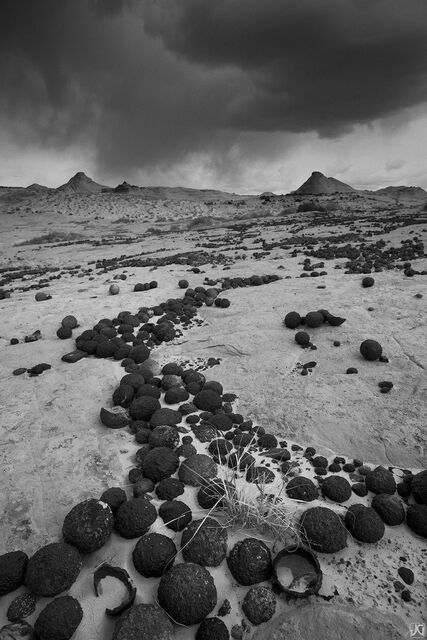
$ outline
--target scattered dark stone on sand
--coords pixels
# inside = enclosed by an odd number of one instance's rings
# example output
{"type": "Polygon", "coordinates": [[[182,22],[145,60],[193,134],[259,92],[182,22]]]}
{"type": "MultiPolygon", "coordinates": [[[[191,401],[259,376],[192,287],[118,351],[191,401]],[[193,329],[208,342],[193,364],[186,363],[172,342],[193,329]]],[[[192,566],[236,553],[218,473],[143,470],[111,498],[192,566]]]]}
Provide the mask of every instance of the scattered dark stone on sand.
{"type": "Polygon", "coordinates": [[[156,448],[149,450],[144,457],[141,466],[145,476],[155,483],[159,482],[163,479],[173,475],[179,467],[179,458],[176,452],[167,447],[156,447],[156,448]]]}
{"type": "Polygon", "coordinates": [[[300,528],[301,532],[313,550],[323,553],[335,553],[345,548],[347,541],[347,532],[341,519],[335,512],[328,508],[324,507],[313,507],[305,511],[302,515],[300,521],[300,528]]]}
{"type": "Polygon", "coordinates": [[[337,316],[331,315],[333,314],[328,314],[327,318],[326,318],[329,325],[335,327],[341,326],[346,320],[345,318],[337,316]]]}
{"type": "Polygon", "coordinates": [[[341,346],[341,342],[337,340],[336,339],[333,343],[333,346],[337,347],[341,346]]]}
{"type": "Polygon", "coordinates": [[[138,604],[132,606],[120,616],[116,623],[113,634],[112,640],[174,640],[175,637],[172,624],[163,609],[156,605],[146,604],[138,604]]]}
{"type": "Polygon", "coordinates": [[[157,496],[160,500],[172,500],[178,496],[184,493],[185,486],[180,480],[173,478],[168,477],[160,481],[156,487],[155,492],[157,496]]]}
{"type": "Polygon", "coordinates": [[[163,520],[166,527],[176,532],[181,531],[192,521],[192,513],[190,507],[181,501],[176,500],[164,501],[159,508],[159,515],[163,520]]]}
{"type": "Polygon", "coordinates": [[[357,374],[358,372],[357,368],[353,367],[348,367],[346,371],[346,374],[357,374]]]}
{"type": "Polygon", "coordinates": [[[254,457],[246,452],[240,453],[234,452],[229,455],[227,463],[231,469],[243,471],[255,465],[256,462],[254,457]]]}
{"type": "Polygon", "coordinates": [[[154,490],[154,483],[148,478],[143,477],[133,484],[133,497],[136,498],[144,496],[154,490]]]}
{"type": "Polygon", "coordinates": [[[405,520],[405,510],[402,501],[396,496],[388,494],[378,494],[374,496],[371,504],[372,508],[377,512],[385,524],[391,526],[402,524],[405,520]]]}
{"type": "Polygon", "coordinates": [[[45,371],[50,369],[52,368],[50,364],[46,363],[40,363],[27,370],[28,372],[31,376],[35,376],[39,375],[45,371]]]}
{"type": "Polygon", "coordinates": [[[13,375],[16,376],[21,375],[27,371],[27,369],[23,367],[16,369],[13,371],[13,375]]]}
{"type": "Polygon", "coordinates": [[[38,640],[70,640],[78,627],[83,617],[83,611],[78,600],[69,595],[56,598],[45,607],[40,613],[35,623],[34,628],[38,640]]]}
{"type": "Polygon", "coordinates": [[[313,311],[315,312],[309,312],[305,317],[305,325],[311,328],[316,328],[320,326],[324,321],[324,317],[322,313],[318,311],[313,311]]]}
{"type": "Polygon", "coordinates": [[[113,514],[114,515],[121,504],[123,504],[127,499],[126,493],[122,488],[118,487],[111,487],[104,491],[99,499],[104,503],[108,504],[113,514]]]}
{"type": "Polygon", "coordinates": [[[195,640],[229,640],[229,633],[227,628],[223,621],[216,617],[208,618],[202,621],[202,622],[196,633],[195,640]]]}
{"type": "Polygon", "coordinates": [[[26,553],[22,551],[12,551],[0,555],[0,596],[8,594],[18,588],[24,581],[25,574],[28,561],[28,557],[26,553]]]}
{"type": "Polygon", "coordinates": [[[410,591],[407,589],[405,589],[401,591],[401,597],[405,602],[409,602],[413,599],[412,598],[410,591]]]}
{"type": "Polygon", "coordinates": [[[208,450],[210,454],[215,455],[226,455],[232,450],[233,446],[230,441],[223,438],[217,438],[219,439],[212,440],[209,445],[208,450]]]}
{"type": "Polygon", "coordinates": [[[157,399],[150,396],[140,396],[139,398],[135,398],[131,403],[129,407],[129,413],[132,418],[136,420],[149,420],[155,412],[161,408],[160,402],[157,399]]]}
{"type": "Polygon", "coordinates": [[[197,449],[191,444],[182,444],[181,446],[176,449],[176,454],[180,457],[188,458],[196,454],[197,454],[197,449]]]}
{"type": "Polygon", "coordinates": [[[144,475],[142,471],[139,467],[136,467],[129,470],[128,475],[129,483],[134,484],[138,482],[143,479],[144,475]]]}
{"type": "Polygon", "coordinates": [[[61,325],[56,332],[57,337],[60,339],[67,339],[71,337],[72,335],[72,331],[70,327],[62,326],[61,325]]]}
{"type": "Polygon", "coordinates": [[[249,482],[258,483],[262,485],[268,484],[274,482],[276,477],[274,472],[267,468],[262,466],[253,467],[252,466],[248,468],[246,475],[246,480],[249,482]]]}
{"type": "Polygon", "coordinates": [[[402,579],[407,585],[412,585],[415,579],[414,574],[412,570],[406,567],[399,567],[398,572],[399,575],[402,579]]]}
{"type": "Polygon", "coordinates": [[[248,537],[243,540],[236,543],[227,558],[227,564],[235,580],[240,584],[244,586],[250,586],[270,579],[273,573],[272,561],[270,551],[266,544],[255,538],[248,537]]]}
{"type": "Polygon", "coordinates": [[[53,297],[45,292],[40,291],[35,294],[35,300],[38,301],[44,301],[49,300],[53,297]]]}
{"type": "Polygon", "coordinates": [[[415,500],[418,504],[427,505],[427,469],[416,474],[412,476],[411,486],[412,494],[415,500]]]}
{"type": "Polygon", "coordinates": [[[201,486],[201,487],[197,495],[197,500],[200,506],[204,509],[211,509],[222,506],[222,498],[228,493],[232,493],[233,488],[231,484],[217,478],[214,479],[201,486]]]}
{"type": "Polygon", "coordinates": [[[136,364],[140,364],[144,362],[149,358],[150,354],[150,350],[145,345],[141,344],[132,348],[130,352],[128,357],[132,359],[136,364]]]}
{"type": "Polygon", "coordinates": [[[179,411],[164,407],[162,407],[154,412],[150,420],[150,425],[153,430],[156,426],[165,425],[171,425],[169,426],[177,425],[182,420],[182,416],[179,411]]]}
{"type": "Polygon", "coordinates": [[[207,480],[216,477],[217,473],[217,465],[210,456],[203,454],[197,454],[190,457],[181,463],[178,473],[179,479],[184,483],[193,486],[200,486],[207,480]]]}
{"type": "Polygon", "coordinates": [[[167,447],[173,449],[178,445],[180,436],[178,431],[175,426],[167,425],[161,425],[154,428],[151,432],[148,442],[152,448],[159,447],[167,447]]]}
{"type": "Polygon", "coordinates": [[[348,473],[352,473],[355,471],[356,467],[351,463],[345,463],[342,468],[343,470],[344,471],[348,473]]]}
{"type": "Polygon", "coordinates": [[[346,479],[341,476],[329,476],[323,480],[322,485],[322,492],[326,497],[335,502],[340,503],[347,501],[351,496],[351,492],[352,492],[350,483],[346,479]]]}
{"type": "Polygon", "coordinates": [[[300,314],[294,311],[287,313],[284,319],[284,325],[288,328],[293,329],[297,328],[300,324],[301,322],[301,318],[300,314]]]}
{"type": "Polygon", "coordinates": [[[368,490],[365,484],[361,482],[357,482],[357,483],[352,484],[351,488],[354,493],[360,497],[364,497],[368,494],[368,490]]]}
{"type": "Polygon", "coordinates": [[[272,590],[267,587],[258,585],[249,589],[242,603],[242,610],[246,616],[253,625],[258,625],[271,619],[275,613],[276,607],[276,599],[272,590]]]}
{"type": "Polygon", "coordinates": [[[361,504],[353,504],[348,509],[345,518],[345,525],[352,536],[361,542],[370,543],[376,543],[383,537],[385,530],[384,522],[378,514],[373,508],[365,506],[361,504]]]}
{"type": "Polygon", "coordinates": [[[311,459],[311,464],[315,467],[320,467],[327,468],[328,464],[328,461],[326,457],[322,456],[316,456],[311,459]]]}
{"type": "Polygon", "coordinates": [[[82,554],[91,553],[103,546],[111,534],[114,526],[114,520],[112,511],[108,504],[95,499],[88,499],[74,506],[65,517],[62,529],[62,534],[65,542],[74,545],[82,554]]]}
{"type": "Polygon", "coordinates": [[[66,543],[51,543],[39,549],[29,560],[25,576],[25,584],[32,593],[39,596],[55,596],[64,591],[69,589],[76,579],[80,571],[82,562],[80,554],[74,546],[66,543]]]}
{"type": "Polygon", "coordinates": [[[35,610],[37,601],[36,597],[30,592],[26,592],[15,597],[11,602],[8,608],[7,613],[7,619],[11,622],[18,622],[32,614],[35,610]]]}
{"type": "Polygon", "coordinates": [[[224,616],[228,615],[231,611],[231,607],[230,603],[228,599],[225,599],[218,611],[218,616],[224,617],[224,616]]]}
{"type": "Polygon", "coordinates": [[[132,555],[134,565],[137,571],[146,578],[162,576],[166,570],[173,565],[177,552],[176,546],[170,537],[157,533],[151,533],[145,535],[137,542],[132,555]]]}
{"type": "Polygon", "coordinates": [[[367,360],[372,361],[378,360],[382,353],[382,346],[376,341],[372,339],[367,339],[361,343],[360,348],[360,352],[363,357],[367,360]]]}
{"type": "Polygon", "coordinates": [[[422,537],[427,538],[427,505],[417,504],[409,506],[406,515],[406,521],[408,526],[413,532],[422,537]]]}
{"type": "Polygon", "coordinates": [[[208,389],[199,391],[194,397],[194,403],[197,408],[206,411],[213,412],[218,409],[222,407],[222,399],[220,395],[216,392],[210,389],[208,389]]]}
{"type": "Polygon", "coordinates": [[[375,282],[374,278],[367,276],[362,279],[362,286],[365,288],[372,287],[375,283],[375,282]]]}
{"type": "Polygon", "coordinates": [[[393,474],[382,466],[378,466],[373,470],[369,471],[366,475],[365,481],[368,489],[374,493],[379,494],[394,494],[396,490],[396,483],[394,479],[393,474]]]}
{"type": "Polygon", "coordinates": [[[287,483],[286,488],[287,495],[292,499],[303,500],[307,502],[314,500],[318,498],[319,494],[318,490],[315,484],[309,478],[302,476],[298,476],[293,478],[287,483]]]}
{"type": "Polygon", "coordinates": [[[338,473],[340,472],[342,468],[341,465],[335,462],[332,462],[328,467],[328,471],[329,471],[332,473],[338,473]]]}
{"type": "Polygon", "coordinates": [[[179,624],[188,625],[198,624],[203,621],[216,605],[217,601],[217,593],[214,581],[208,570],[196,564],[190,563],[182,563],[176,565],[166,572],[161,578],[158,590],[158,601],[160,605],[173,620],[179,624]]]}
{"type": "Polygon", "coordinates": [[[137,498],[132,498],[120,506],[117,511],[115,521],[115,529],[124,538],[130,539],[144,535],[148,530],[151,525],[157,519],[157,513],[155,508],[150,501],[142,497],[137,498]]]}
{"type": "Polygon", "coordinates": [[[220,525],[218,521],[211,517],[209,517],[199,520],[195,520],[188,525],[183,531],[181,541],[181,548],[184,561],[197,563],[203,566],[218,566],[225,559],[227,552],[227,544],[228,538],[226,529],[220,525]]]}
{"type": "Polygon", "coordinates": [[[295,340],[299,345],[304,346],[308,346],[310,342],[310,337],[308,333],[303,331],[300,331],[295,334],[295,340]]]}
{"type": "Polygon", "coordinates": [[[258,446],[264,449],[269,449],[277,447],[278,443],[277,439],[274,435],[266,433],[258,437],[258,441],[257,442],[258,446]]]}
{"type": "Polygon", "coordinates": [[[219,434],[217,429],[212,425],[205,422],[202,422],[198,424],[194,424],[192,430],[196,439],[203,443],[207,442],[211,442],[213,439],[217,438],[219,434]]]}

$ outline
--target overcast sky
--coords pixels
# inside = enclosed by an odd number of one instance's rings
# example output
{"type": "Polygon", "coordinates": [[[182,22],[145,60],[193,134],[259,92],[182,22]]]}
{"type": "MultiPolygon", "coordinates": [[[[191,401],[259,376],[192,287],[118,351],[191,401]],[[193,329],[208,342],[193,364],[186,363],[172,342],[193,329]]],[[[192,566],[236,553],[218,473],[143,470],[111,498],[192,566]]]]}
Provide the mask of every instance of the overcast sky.
{"type": "Polygon", "coordinates": [[[124,180],[139,185],[176,185],[251,193],[266,191],[286,192],[297,188],[315,169],[362,189],[402,184],[427,187],[427,0],[1,0],[0,19],[0,184],[26,185],[35,182],[57,187],[81,169],[100,183],[114,185],[124,180]]]}

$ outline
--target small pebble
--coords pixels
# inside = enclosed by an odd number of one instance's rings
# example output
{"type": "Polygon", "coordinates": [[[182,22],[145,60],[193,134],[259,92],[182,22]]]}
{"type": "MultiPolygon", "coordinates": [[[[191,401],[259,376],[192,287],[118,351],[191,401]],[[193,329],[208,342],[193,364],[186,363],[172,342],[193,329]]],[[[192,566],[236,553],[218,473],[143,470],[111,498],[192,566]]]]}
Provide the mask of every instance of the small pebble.
{"type": "Polygon", "coordinates": [[[333,346],[338,347],[341,345],[340,341],[336,340],[333,342],[333,346]]]}
{"type": "Polygon", "coordinates": [[[353,367],[349,367],[346,371],[346,374],[357,374],[358,372],[357,368],[353,367]]]}
{"type": "Polygon", "coordinates": [[[13,375],[16,376],[20,375],[26,372],[27,370],[28,369],[21,367],[23,368],[18,368],[13,371],[13,375]]]}
{"type": "Polygon", "coordinates": [[[10,341],[11,346],[12,345],[15,345],[19,343],[19,340],[16,338],[12,338],[10,341]]]}
{"type": "Polygon", "coordinates": [[[379,357],[379,361],[383,363],[387,363],[389,362],[389,358],[387,356],[383,355],[382,355],[379,357]]]}
{"type": "Polygon", "coordinates": [[[401,596],[404,601],[407,602],[411,601],[411,594],[409,590],[408,589],[404,589],[401,593],[401,596]]]}
{"type": "Polygon", "coordinates": [[[414,574],[412,570],[406,567],[399,567],[398,572],[399,575],[402,579],[407,585],[412,585],[414,581],[414,574]]]}

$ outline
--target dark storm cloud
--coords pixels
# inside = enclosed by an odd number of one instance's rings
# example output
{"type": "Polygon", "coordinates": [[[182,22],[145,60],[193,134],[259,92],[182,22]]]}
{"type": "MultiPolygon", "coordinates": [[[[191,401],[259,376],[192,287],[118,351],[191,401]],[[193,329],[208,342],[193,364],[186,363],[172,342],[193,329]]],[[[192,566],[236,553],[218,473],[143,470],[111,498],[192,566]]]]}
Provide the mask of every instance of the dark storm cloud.
{"type": "Polygon", "coordinates": [[[260,130],[284,130],[303,131],[314,129],[326,134],[335,134],[340,128],[384,116],[402,108],[415,105],[427,99],[427,3],[423,0],[264,0],[218,0],[211,2],[196,0],[155,0],[146,9],[146,26],[149,31],[161,38],[168,48],[187,60],[212,68],[235,67],[247,75],[247,91],[229,105],[228,120],[232,126],[260,130]]]}
{"type": "Polygon", "coordinates": [[[167,167],[193,151],[210,152],[213,163],[241,137],[241,131],[315,131],[332,137],[358,123],[364,123],[427,100],[426,71],[427,4],[424,0],[213,0],[2,0],[0,27],[0,71],[2,82],[0,97],[0,127],[23,145],[35,145],[62,150],[72,143],[93,150],[100,173],[128,177],[139,167],[167,167]]]}

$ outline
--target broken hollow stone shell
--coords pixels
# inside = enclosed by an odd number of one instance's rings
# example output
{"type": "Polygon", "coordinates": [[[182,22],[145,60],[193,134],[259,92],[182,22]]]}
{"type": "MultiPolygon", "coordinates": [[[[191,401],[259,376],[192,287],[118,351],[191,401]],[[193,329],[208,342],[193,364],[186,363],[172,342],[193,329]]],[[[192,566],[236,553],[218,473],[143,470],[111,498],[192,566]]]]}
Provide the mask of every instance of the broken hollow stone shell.
{"type": "Polygon", "coordinates": [[[95,570],[94,575],[94,588],[97,598],[100,594],[98,588],[102,579],[109,576],[118,579],[126,588],[127,594],[126,596],[119,605],[112,609],[106,608],[106,614],[112,616],[120,615],[133,604],[136,596],[136,587],[133,586],[129,575],[125,569],[109,565],[108,563],[104,563],[95,570]]]}
{"type": "Polygon", "coordinates": [[[318,593],[322,583],[322,573],[319,562],[316,556],[309,548],[302,546],[296,548],[294,546],[285,548],[277,554],[273,561],[273,567],[274,577],[277,583],[286,594],[292,597],[300,598],[307,597],[312,594],[318,593]]]}

